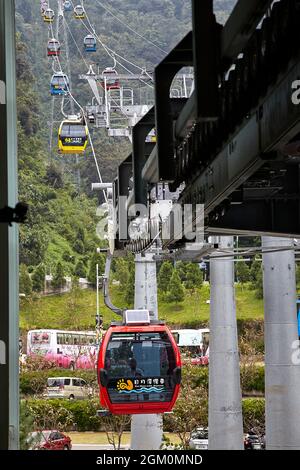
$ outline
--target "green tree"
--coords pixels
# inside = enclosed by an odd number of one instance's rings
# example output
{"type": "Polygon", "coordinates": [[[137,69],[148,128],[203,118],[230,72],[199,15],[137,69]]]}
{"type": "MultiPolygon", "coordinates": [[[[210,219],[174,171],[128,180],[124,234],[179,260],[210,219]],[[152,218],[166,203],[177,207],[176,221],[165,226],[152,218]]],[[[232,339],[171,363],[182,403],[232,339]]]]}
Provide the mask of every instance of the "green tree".
{"type": "Polygon", "coordinates": [[[20,449],[23,450],[28,450],[30,446],[30,440],[27,439],[29,435],[34,429],[33,417],[32,416],[30,410],[26,401],[22,400],[20,402],[20,449]]]}
{"type": "Polygon", "coordinates": [[[77,237],[73,245],[73,249],[78,253],[80,254],[84,254],[85,250],[84,244],[82,240],[78,238],[77,237]]]}
{"type": "Polygon", "coordinates": [[[168,261],[164,261],[166,262],[163,262],[159,272],[158,275],[158,288],[163,292],[167,292],[170,281],[174,270],[172,263],[168,261]]]}
{"type": "Polygon", "coordinates": [[[254,285],[255,289],[255,294],[258,299],[262,299],[263,297],[263,273],[262,269],[259,270],[257,274],[256,280],[254,285]]]}
{"type": "Polygon", "coordinates": [[[168,286],[167,300],[170,302],[181,302],[183,301],[185,296],[184,289],[180,280],[180,278],[177,271],[173,269],[173,273],[168,286]]]}
{"type": "Polygon", "coordinates": [[[245,261],[241,259],[242,260],[237,260],[237,262],[235,264],[235,269],[237,282],[239,282],[242,284],[246,283],[250,281],[250,271],[248,266],[245,261]]]}
{"type": "Polygon", "coordinates": [[[186,267],[186,282],[185,280],[184,286],[188,289],[194,289],[201,286],[203,282],[203,276],[199,267],[198,263],[188,263],[186,267]]]}
{"type": "Polygon", "coordinates": [[[115,279],[119,281],[122,288],[126,288],[129,279],[130,271],[128,260],[120,257],[116,259],[115,266],[115,279]]]}
{"type": "Polygon", "coordinates": [[[179,275],[181,281],[183,284],[186,280],[187,273],[187,269],[188,263],[181,261],[177,262],[176,263],[176,269],[179,275]]]}
{"type": "Polygon", "coordinates": [[[121,450],[121,442],[123,433],[129,428],[131,420],[131,415],[110,415],[108,416],[104,416],[101,420],[104,426],[104,428],[107,438],[109,444],[112,445],[114,450],[121,450]]]}
{"type": "Polygon", "coordinates": [[[44,290],[45,282],[45,278],[46,272],[45,265],[42,263],[38,265],[38,266],[35,270],[32,275],[32,282],[33,290],[39,292],[43,291],[44,290]]]}
{"type": "Polygon", "coordinates": [[[208,397],[207,388],[200,383],[196,388],[193,383],[193,372],[190,366],[185,366],[185,376],[181,386],[181,391],[176,403],[172,414],[165,415],[164,421],[166,426],[174,432],[179,438],[184,449],[188,449],[192,431],[194,431],[196,427],[206,427],[208,423],[208,397]]]}
{"type": "Polygon", "coordinates": [[[31,295],[32,291],[32,283],[31,278],[28,272],[26,265],[22,264],[21,263],[19,270],[19,291],[21,294],[25,294],[27,296],[31,295]]]}
{"type": "Polygon", "coordinates": [[[300,266],[298,262],[296,265],[296,279],[297,287],[299,286],[300,288],[300,266]]]}
{"type": "Polygon", "coordinates": [[[64,287],[65,283],[64,273],[64,269],[60,261],[57,264],[55,273],[52,280],[52,286],[56,289],[61,289],[64,287]]]}
{"type": "Polygon", "coordinates": [[[98,268],[99,276],[103,275],[103,274],[105,270],[105,257],[103,254],[99,253],[95,253],[91,259],[90,262],[88,274],[88,280],[95,288],[96,284],[96,266],[98,263],[98,268]]]}
{"type": "Polygon", "coordinates": [[[82,260],[79,260],[76,265],[74,273],[76,277],[81,278],[85,278],[86,276],[86,269],[84,264],[82,260]]]}
{"type": "Polygon", "coordinates": [[[130,270],[128,280],[126,287],[125,296],[125,300],[128,305],[132,305],[134,303],[135,285],[135,271],[134,267],[131,267],[130,270]]]}
{"type": "Polygon", "coordinates": [[[252,263],[250,270],[250,281],[253,283],[255,283],[258,274],[261,270],[261,261],[256,258],[255,258],[252,263]]]}

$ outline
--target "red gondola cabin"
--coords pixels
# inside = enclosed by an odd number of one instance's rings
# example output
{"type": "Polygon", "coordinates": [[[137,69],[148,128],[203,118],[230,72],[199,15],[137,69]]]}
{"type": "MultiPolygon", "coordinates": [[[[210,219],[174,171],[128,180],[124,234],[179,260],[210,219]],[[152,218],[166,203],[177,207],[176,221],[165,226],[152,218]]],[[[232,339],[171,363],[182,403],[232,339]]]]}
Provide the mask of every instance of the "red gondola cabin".
{"type": "Polygon", "coordinates": [[[59,41],[54,38],[48,40],[47,51],[47,55],[50,56],[58,56],[60,55],[60,51],[61,49],[59,41]]]}
{"type": "Polygon", "coordinates": [[[98,360],[98,378],[100,389],[100,403],[113,414],[130,414],[163,413],[172,410],[179,393],[181,378],[181,363],[179,350],[172,334],[167,326],[161,323],[155,323],[146,325],[111,325],[104,337],[100,348],[98,360]]]}
{"type": "Polygon", "coordinates": [[[110,90],[116,90],[120,89],[120,83],[118,77],[117,71],[113,68],[111,67],[107,67],[102,73],[102,79],[100,82],[100,84],[103,89],[110,90]]]}

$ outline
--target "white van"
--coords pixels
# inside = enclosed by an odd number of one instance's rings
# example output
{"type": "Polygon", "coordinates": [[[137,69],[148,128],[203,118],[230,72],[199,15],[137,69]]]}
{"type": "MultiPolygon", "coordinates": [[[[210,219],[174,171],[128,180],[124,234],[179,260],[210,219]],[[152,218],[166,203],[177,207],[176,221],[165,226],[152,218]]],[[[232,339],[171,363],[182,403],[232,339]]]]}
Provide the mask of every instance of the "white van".
{"type": "Polygon", "coordinates": [[[70,400],[77,399],[84,399],[90,397],[92,393],[92,391],[85,380],[75,377],[51,377],[47,379],[47,391],[45,396],[48,398],[66,398],[70,400]]]}

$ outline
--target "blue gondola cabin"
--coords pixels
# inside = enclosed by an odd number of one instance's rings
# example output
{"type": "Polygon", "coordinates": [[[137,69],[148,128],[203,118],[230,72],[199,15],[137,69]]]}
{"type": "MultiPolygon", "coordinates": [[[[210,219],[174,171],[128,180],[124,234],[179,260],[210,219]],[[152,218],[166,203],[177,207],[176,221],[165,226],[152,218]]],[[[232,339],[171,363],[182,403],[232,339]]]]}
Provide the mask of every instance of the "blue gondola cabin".
{"type": "Polygon", "coordinates": [[[87,35],[84,39],[84,47],[86,52],[95,52],[96,50],[96,40],[94,36],[92,35],[87,35]]]}
{"type": "Polygon", "coordinates": [[[69,91],[69,81],[68,76],[62,73],[57,73],[52,76],[50,84],[50,91],[52,96],[59,95],[64,95],[68,93],[69,91]]]}

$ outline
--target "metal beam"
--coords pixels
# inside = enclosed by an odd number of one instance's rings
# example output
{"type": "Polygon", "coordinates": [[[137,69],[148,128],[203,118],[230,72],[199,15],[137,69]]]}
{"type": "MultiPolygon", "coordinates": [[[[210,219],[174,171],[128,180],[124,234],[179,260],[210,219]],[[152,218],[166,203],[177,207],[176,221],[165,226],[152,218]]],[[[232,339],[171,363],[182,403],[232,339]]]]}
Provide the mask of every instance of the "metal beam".
{"type": "Polygon", "coordinates": [[[241,204],[231,206],[223,217],[219,216],[219,220],[210,222],[209,226],[206,228],[206,232],[210,234],[224,233],[252,235],[269,235],[298,237],[300,233],[300,213],[299,209],[300,205],[298,200],[293,201],[289,200],[262,200],[260,201],[245,201],[241,204]]]}
{"type": "MultiPolygon", "coordinates": [[[[134,126],[132,135],[133,137],[133,178],[134,184],[135,204],[147,204],[147,183],[141,179],[141,175],[142,169],[145,163],[146,159],[145,151],[146,145],[145,140],[150,131],[154,128],[155,122],[154,108],[151,108],[145,116],[134,126]]],[[[151,144],[152,148],[155,144],[151,144]]]]}
{"type": "MultiPolygon", "coordinates": [[[[217,206],[225,200],[237,189],[267,161],[278,158],[277,152],[282,151],[285,145],[300,132],[300,105],[293,104],[291,99],[292,93],[292,84],[300,75],[300,58],[297,63],[292,66],[286,76],[273,89],[260,105],[259,110],[247,119],[223,148],[221,152],[215,157],[205,170],[200,173],[182,194],[179,202],[183,204],[192,198],[196,203],[205,203],[205,211],[206,215],[213,211],[217,206]]],[[[249,223],[249,230],[252,228],[249,223]]],[[[283,161],[285,157],[281,156],[283,161]]]]}
{"type": "Polygon", "coordinates": [[[192,33],[190,31],[168,55],[155,69],[154,77],[155,79],[155,117],[157,137],[157,145],[158,167],[159,178],[166,181],[172,181],[175,175],[175,171],[173,158],[174,156],[173,133],[173,120],[171,110],[170,90],[173,79],[183,66],[193,66],[193,40],[192,33]]]}
{"type": "Polygon", "coordinates": [[[222,33],[221,46],[221,53],[223,61],[232,62],[243,49],[249,40],[260,20],[270,5],[272,4],[273,0],[239,0],[225,25],[222,33]]]}
{"type": "Polygon", "coordinates": [[[193,36],[193,58],[195,77],[195,87],[196,121],[206,121],[217,120],[219,112],[218,99],[218,72],[220,48],[219,46],[220,36],[219,34],[221,26],[216,23],[215,15],[213,13],[213,0],[192,0],[193,36]]]}
{"type": "MultiPolygon", "coordinates": [[[[17,449],[19,445],[19,391],[18,387],[19,355],[18,296],[18,229],[15,223],[11,228],[5,223],[1,223],[0,228],[1,262],[0,267],[0,298],[1,310],[0,333],[0,449],[17,449]]],[[[0,105],[1,110],[0,117],[1,154],[0,163],[0,208],[6,205],[14,207],[17,201],[17,156],[16,133],[16,94],[15,71],[15,49],[14,0],[0,0],[0,81],[3,93],[0,105]]]]}

